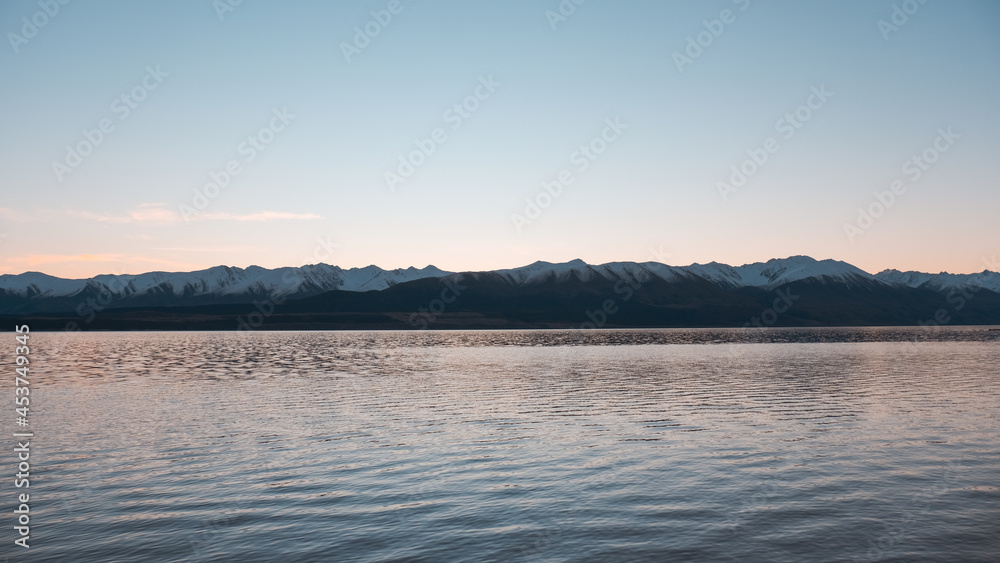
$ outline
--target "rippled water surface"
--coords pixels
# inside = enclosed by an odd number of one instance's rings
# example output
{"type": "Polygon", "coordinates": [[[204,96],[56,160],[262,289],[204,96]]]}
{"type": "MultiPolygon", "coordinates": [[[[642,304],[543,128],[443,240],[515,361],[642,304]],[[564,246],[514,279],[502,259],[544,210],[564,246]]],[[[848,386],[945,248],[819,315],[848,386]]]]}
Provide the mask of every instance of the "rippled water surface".
{"type": "MultiPolygon", "coordinates": [[[[41,333],[32,335],[31,549],[14,547],[10,511],[0,555],[14,561],[498,561],[1000,561],[1000,333],[975,326],[943,330],[905,329],[209,333],[41,333]]],[[[14,458],[9,449],[3,504],[14,506],[14,458]]],[[[16,431],[11,411],[0,419],[7,436],[16,431]]]]}

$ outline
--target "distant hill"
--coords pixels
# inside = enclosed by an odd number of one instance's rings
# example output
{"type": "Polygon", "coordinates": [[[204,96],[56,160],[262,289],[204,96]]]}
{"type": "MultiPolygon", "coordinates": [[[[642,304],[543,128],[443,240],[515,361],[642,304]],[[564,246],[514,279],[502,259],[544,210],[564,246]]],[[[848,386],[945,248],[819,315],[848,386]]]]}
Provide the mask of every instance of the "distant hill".
{"type": "Polygon", "coordinates": [[[85,280],[67,280],[36,273],[0,276],[0,317],[33,324],[32,329],[77,330],[383,329],[754,326],[851,326],[941,324],[1000,324],[1000,274],[990,271],[974,274],[930,274],[889,270],[873,275],[844,262],[797,256],[735,267],[716,263],[676,267],[654,262],[616,262],[592,266],[580,260],[558,264],[539,262],[519,268],[482,272],[449,273],[433,267],[384,270],[375,266],[347,269],[323,264],[279,269],[218,267],[190,273],[154,272],[140,275],[100,276],[85,280]]]}

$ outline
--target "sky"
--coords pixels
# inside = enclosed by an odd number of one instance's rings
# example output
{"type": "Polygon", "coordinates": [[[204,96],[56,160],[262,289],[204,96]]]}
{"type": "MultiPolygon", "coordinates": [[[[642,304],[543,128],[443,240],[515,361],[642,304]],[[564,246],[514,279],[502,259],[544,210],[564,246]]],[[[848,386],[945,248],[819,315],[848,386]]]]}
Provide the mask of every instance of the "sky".
{"type": "Polygon", "coordinates": [[[654,261],[678,265],[716,261],[736,265],[801,254],[846,261],[872,273],[887,269],[964,273],[1000,268],[1000,192],[995,169],[1000,142],[1000,2],[892,0],[798,1],[509,0],[504,2],[401,0],[343,1],[183,0],[164,2],[9,0],[0,3],[0,77],[0,273],[42,272],[62,277],[204,269],[215,265],[279,267],[321,262],[342,266],[421,267],[431,264],[450,271],[489,270],[545,261],[654,261]]]}

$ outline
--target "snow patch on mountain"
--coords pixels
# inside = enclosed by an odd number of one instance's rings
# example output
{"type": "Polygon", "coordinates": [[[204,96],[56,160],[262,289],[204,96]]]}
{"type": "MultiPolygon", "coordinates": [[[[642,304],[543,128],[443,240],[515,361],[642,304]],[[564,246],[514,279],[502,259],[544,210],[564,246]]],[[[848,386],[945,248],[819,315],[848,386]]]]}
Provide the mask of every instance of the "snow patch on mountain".
{"type": "Polygon", "coordinates": [[[20,275],[0,275],[0,288],[22,296],[28,296],[49,297],[74,294],[85,288],[88,280],[80,279],[67,279],[59,278],[38,272],[28,272],[20,275]]]}
{"type": "Polygon", "coordinates": [[[852,284],[862,280],[875,280],[874,276],[850,264],[830,259],[819,261],[807,256],[794,256],[784,259],[773,259],[766,262],[758,262],[735,267],[714,262],[707,264],[693,264],[682,269],[727,288],[744,287],[755,287],[772,288],[796,281],[813,278],[823,281],[833,281],[852,284]]]}
{"type": "Polygon", "coordinates": [[[573,277],[587,283],[596,278],[602,278],[611,281],[625,280],[631,282],[645,282],[655,277],[669,281],[676,281],[683,273],[679,269],[656,262],[637,263],[633,262],[613,262],[597,265],[590,265],[579,259],[563,263],[554,263],[539,261],[524,267],[500,270],[494,272],[515,285],[527,285],[552,281],[565,281],[573,277]]]}
{"type": "MultiPolygon", "coordinates": [[[[333,290],[356,291],[383,290],[396,284],[427,278],[448,276],[454,273],[433,267],[385,270],[374,265],[347,269],[325,264],[268,269],[257,266],[243,268],[220,266],[193,272],[152,272],[135,275],[102,275],[89,279],[63,279],[36,272],[13,275],[0,275],[0,295],[16,296],[30,300],[73,296],[87,291],[124,297],[170,297],[174,302],[189,297],[212,301],[260,295],[281,296],[294,295],[303,297],[333,290]]],[[[613,262],[592,266],[578,259],[563,263],[538,262],[517,268],[492,271],[515,286],[575,279],[585,282],[601,278],[614,282],[621,280],[645,282],[657,278],[670,282],[693,277],[708,281],[726,289],[745,287],[773,288],[803,279],[813,279],[826,283],[844,283],[849,285],[874,282],[900,287],[922,287],[938,291],[964,285],[976,285],[1000,293],[1000,274],[989,271],[973,274],[926,273],[886,270],[874,276],[852,265],[836,260],[816,260],[806,255],[735,266],[714,262],[680,267],[654,262],[613,262]]]]}
{"type": "Polygon", "coordinates": [[[16,275],[0,275],[0,289],[12,294],[27,298],[72,296],[90,287],[99,292],[122,296],[139,296],[149,294],[171,294],[176,297],[209,295],[226,296],[249,294],[269,294],[277,296],[299,293],[314,294],[337,289],[348,291],[382,290],[399,283],[430,277],[440,277],[450,274],[431,265],[420,270],[415,268],[384,270],[376,266],[346,269],[324,264],[316,264],[296,268],[288,267],[273,269],[251,266],[245,269],[225,266],[219,266],[195,272],[152,272],[135,275],[101,275],[88,279],[62,279],[35,272],[16,275]]]}
{"type": "Polygon", "coordinates": [[[966,287],[972,289],[983,288],[1000,293],[1000,273],[985,270],[979,273],[969,274],[953,274],[945,272],[933,274],[911,271],[904,272],[893,269],[888,269],[874,275],[878,279],[888,284],[917,288],[921,287],[938,291],[943,291],[958,287],[966,287]]]}
{"type": "Polygon", "coordinates": [[[796,281],[813,278],[823,282],[838,282],[852,285],[862,281],[878,281],[875,276],[847,263],[830,259],[819,261],[807,256],[794,256],[783,259],[777,259],[734,267],[716,262],[679,267],[653,262],[640,263],[630,262],[615,262],[592,266],[578,259],[563,263],[536,262],[524,267],[495,271],[513,283],[518,285],[538,283],[551,279],[562,281],[573,275],[583,281],[588,281],[596,275],[613,281],[621,279],[649,280],[653,276],[672,283],[683,277],[694,276],[711,282],[724,288],[751,287],[772,288],[796,281]]]}
{"type": "Polygon", "coordinates": [[[542,261],[537,261],[529,265],[517,268],[496,270],[494,273],[517,285],[525,285],[547,281],[551,278],[560,281],[565,280],[574,275],[587,282],[593,273],[590,265],[579,259],[564,263],[553,263],[542,261]]]}

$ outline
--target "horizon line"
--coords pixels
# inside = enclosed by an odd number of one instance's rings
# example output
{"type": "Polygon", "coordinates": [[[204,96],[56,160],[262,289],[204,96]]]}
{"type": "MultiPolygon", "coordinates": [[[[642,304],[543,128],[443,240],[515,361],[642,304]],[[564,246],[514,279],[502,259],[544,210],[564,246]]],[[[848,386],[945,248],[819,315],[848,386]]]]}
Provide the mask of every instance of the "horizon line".
{"type": "Polygon", "coordinates": [[[362,269],[374,267],[384,271],[403,270],[421,270],[433,268],[448,274],[501,271],[522,269],[539,263],[557,266],[580,262],[588,266],[597,267],[613,264],[659,264],[673,268],[689,268],[695,266],[706,266],[714,264],[737,268],[758,264],[765,264],[769,262],[790,260],[796,258],[807,258],[818,263],[833,262],[844,264],[873,276],[886,271],[913,272],[935,275],[945,274],[954,275],[972,275],[984,273],[1000,273],[1000,264],[983,257],[983,261],[986,266],[983,270],[970,272],[950,272],[942,270],[936,273],[928,271],[904,270],[888,267],[875,272],[870,272],[849,262],[832,258],[818,259],[808,255],[797,254],[781,258],[773,258],[763,261],[748,262],[738,265],[715,261],[705,262],[696,262],[686,265],[675,265],[653,260],[640,261],[632,260],[621,260],[598,263],[593,263],[577,258],[562,262],[554,262],[539,260],[519,266],[488,269],[444,269],[429,263],[423,267],[412,266],[392,268],[386,268],[373,264],[362,266],[345,266],[323,262],[310,263],[297,266],[284,266],[268,267],[251,264],[247,266],[238,266],[221,264],[188,270],[151,270],[138,273],[106,273],[96,274],[89,277],[63,277],[36,270],[30,270],[19,273],[1,273],[0,277],[13,277],[31,274],[38,274],[64,280],[87,280],[108,276],[138,276],[157,273],[170,274],[179,274],[199,272],[219,268],[239,269],[244,271],[256,268],[270,271],[287,268],[296,269],[312,266],[329,266],[347,270],[362,269]],[[990,267],[998,267],[991,271],[990,267]]]}

